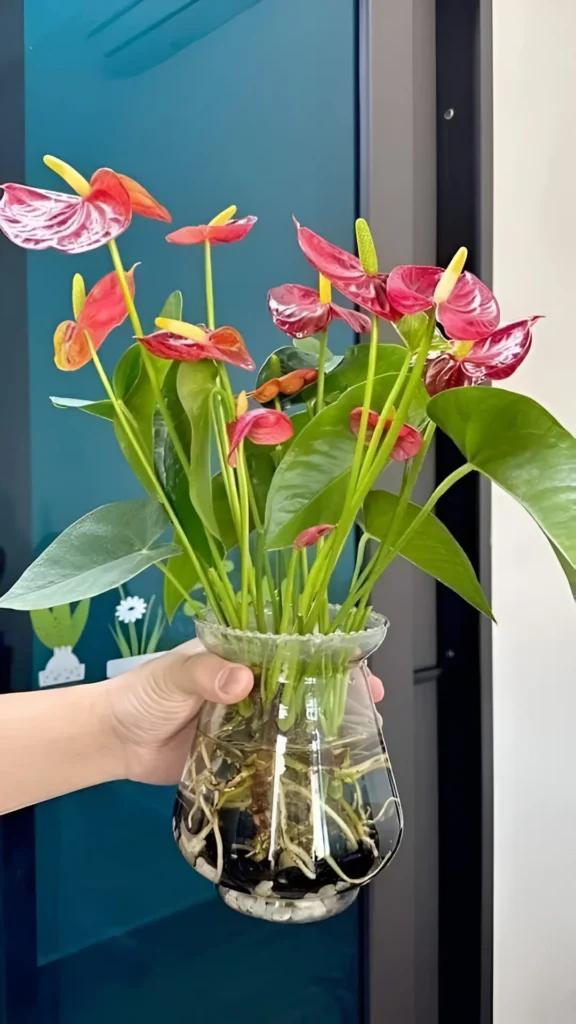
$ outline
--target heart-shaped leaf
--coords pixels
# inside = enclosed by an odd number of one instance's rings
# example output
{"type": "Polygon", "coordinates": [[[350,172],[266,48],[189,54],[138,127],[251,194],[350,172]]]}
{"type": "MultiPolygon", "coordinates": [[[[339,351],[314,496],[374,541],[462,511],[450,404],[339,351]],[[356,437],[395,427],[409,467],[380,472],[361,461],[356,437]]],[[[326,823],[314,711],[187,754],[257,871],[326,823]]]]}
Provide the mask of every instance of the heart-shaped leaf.
{"type": "Polygon", "coordinates": [[[89,513],[66,529],[35,561],[23,574],[10,591],[0,599],[0,607],[26,610],[52,608],[56,606],[94,596],[119,586],[146,568],[179,552],[174,544],[153,545],[167,527],[167,521],[163,511],[155,500],[147,498],[140,500],[124,501],[103,506],[89,513]]]}
{"type": "Polygon", "coordinates": [[[177,390],[180,401],[189,420],[191,436],[190,443],[190,464],[192,468],[189,483],[191,501],[205,526],[215,537],[219,536],[218,525],[214,512],[212,497],[211,470],[211,419],[210,402],[212,393],[217,384],[218,372],[216,364],[211,360],[202,360],[198,362],[183,362],[179,364],[177,372],[177,390]]]}
{"type": "MultiPolygon", "coordinates": [[[[341,513],[357,439],[349,426],[351,410],[363,404],[364,383],[360,383],[346,391],[338,401],[328,406],[305,426],[294,440],[276,471],[268,495],[266,518],[267,547],[271,549],[289,547],[301,531],[319,523],[337,523],[341,513]]],[[[376,410],[382,408],[397,379],[395,372],[375,378],[372,406],[376,410]]],[[[419,426],[428,399],[423,386],[419,390],[408,420],[414,425],[419,426]]]]}
{"type": "MultiPolygon", "coordinates": [[[[400,551],[401,555],[418,567],[457,593],[478,610],[493,619],[491,610],[469,558],[451,533],[437,517],[430,513],[400,551]]],[[[389,527],[398,504],[398,497],[390,492],[375,490],[368,495],[364,504],[364,522],[366,531],[380,541],[386,541],[389,527]]],[[[420,506],[409,503],[397,528],[398,537],[410,526],[420,510],[420,506]]]]}
{"type": "Polygon", "coordinates": [[[468,387],[449,390],[435,396],[428,405],[429,415],[453,440],[469,463],[517,500],[528,511],[571,566],[576,568],[576,440],[551,414],[531,398],[499,388],[468,387]]]}
{"type": "MultiPolygon", "coordinates": [[[[321,342],[319,338],[312,336],[304,339],[294,339],[293,344],[295,348],[302,353],[313,358],[315,360],[312,366],[317,367],[319,363],[321,350],[321,342]]],[[[325,356],[325,371],[328,373],[335,369],[342,361],[344,357],[335,355],[328,349],[326,349],[325,356]]]]}

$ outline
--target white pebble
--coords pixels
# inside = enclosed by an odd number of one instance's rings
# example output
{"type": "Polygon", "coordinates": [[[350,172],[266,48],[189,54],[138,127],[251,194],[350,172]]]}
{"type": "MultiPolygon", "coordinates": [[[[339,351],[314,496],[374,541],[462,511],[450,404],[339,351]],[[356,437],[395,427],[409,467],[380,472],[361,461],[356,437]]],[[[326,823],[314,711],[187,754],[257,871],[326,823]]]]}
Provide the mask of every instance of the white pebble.
{"type": "Polygon", "coordinates": [[[329,884],[320,888],[316,896],[321,899],[334,896],[336,893],[336,888],[333,884],[329,884]]]}
{"type": "Polygon", "coordinates": [[[273,887],[273,881],[262,881],[255,887],[254,892],[255,895],[261,897],[265,897],[269,895],[272,891],[273,887]]]}

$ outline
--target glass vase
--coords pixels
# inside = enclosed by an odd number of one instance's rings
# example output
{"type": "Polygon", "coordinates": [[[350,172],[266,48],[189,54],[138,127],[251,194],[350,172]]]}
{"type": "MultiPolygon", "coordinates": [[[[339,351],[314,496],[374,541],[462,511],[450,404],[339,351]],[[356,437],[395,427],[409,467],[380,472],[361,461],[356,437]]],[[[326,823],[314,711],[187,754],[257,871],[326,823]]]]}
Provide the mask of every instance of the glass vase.
{"type": "Polygon", "coordinates": [[[256,681],[251,695],[238,706],[205,704],[175,802],[174,833],[181,852],[194,868],[217,885],[219,894],[229,907],[254,917],[281,922],[308,922],[327,918],[345,910],[355,899],[361,886],[372,880],[393,858],[402,836],[402,812],[378,715],[371,696],[366,660],[383,642],[389,622],[373,613],[364,631],[350,634],[273,635],[219,626],[209,610],[196,621],[197,635],[209,651],[252,669],[256,681]]]}

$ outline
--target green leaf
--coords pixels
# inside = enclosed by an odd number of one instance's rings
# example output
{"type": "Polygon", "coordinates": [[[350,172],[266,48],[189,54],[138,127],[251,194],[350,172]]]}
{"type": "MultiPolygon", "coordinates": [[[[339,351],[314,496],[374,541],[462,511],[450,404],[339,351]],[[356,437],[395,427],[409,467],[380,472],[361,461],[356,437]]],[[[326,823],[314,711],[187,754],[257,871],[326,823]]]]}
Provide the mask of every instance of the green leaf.
{"type": "MultiPolygon", "coordinates": [[[[428,315],[424,312],[415,314],[404,317],[394,324],[396,330],[410,351],[415,352],[419,349],[428,327],[429,321],[428,315]]],[[[436,351],[451,351],[452,345],[443,336],[436,326],[430,348],[436,351]]]]}
{"type": "Polygon", "coordinates": [[[211,479],[211,430],[210,397],[217,384],[218,370],[216,364],[210,360],[202,360],[194,363],[180,363],[177,373],[177,392],[190,424],[191,435],[190,448],[190,464],[192,468],[189,484],[191,502],[205,526],[214,536],[218,537],[218,526],[213,507],[211,479]]]}
{"type": "Polygon", "coordinates": [[[93,415],[113,421],[115,416],[114,409],[112,402],[108,399],[96,401],[72,398],[65,398],[50,396],[50,400],[56,408],[76,408],[93,415]]]}
{"type": "MultiPolygon", "coordinates": [[[[180,523],[185,531],[190,543],[206,564],[211,565],[213,561],[204,526],[190,499],[189,481],[168,435],[164,421],[157,412],[154,421],[154,458],[156,471],[180,523]]],[[[190,423],[178,395],[177,384],[179,364],[174,362],[167,372],[162,389],[167,408],[184,451],[190,451],[190,423]]],[[[198,581],[198,577],[187,554],[181,553],[167,562],[167,569],[188,593],[198,581]]],[[[165,576],[164,585],[164,604],[166,613],[170,622],[183,599],[181,591],[165,576]]]]}
{"type": "Polygon", "coordinates": [[[178,320],[182,320],[183,306],[183,300],[182,291],[176,290],[169,295],[159,315],[162,318],[178,320]]]}
{"type": "Polygon", "coordinates": [[[28,610],[48,608],[94,596],[126,582],[144,569],[177,553],[179,549],[173,544],[153,545],[167,527],[165,515],[156,501],[148,499],[125,501],[103,506],[86,515],[65,530],[35,561],[23,574],[10,591],[0,599],[0,607],[28,610]]]}
{"type": "MultiPolygon", "coordinates": [[[[319,338],[312,336],[304,339],[294,339],[293,344],[295,348],[302,353],[315,359],[311,366],[318,367],[321,348],[321,342],[319,338]]],[[[330,372],[338,366],[343,360],[344,356],[336,356],[328,349],[326,349],[325,360],[325,371],[330,372]]]]}
{"type": "MultiPolygon", "coordinates": [[[[349,388],[366,380],[367,377],[370,343],[360,343],[349,348],[337,368],[327,375],[325,383],[325,402],[333,402],[349,388]]],[[[388,373],[398,373],[406,357],[406,350],[399,345],[380,344],[377,351],[376,375],[381,376],[388,373]]],[[[307,401],[315,397],[316,384],[307,387],[300,392],[298,396],[301,402],[307,401]]]]}
{"type": "Polygon", "coordinates": [[[275,471],[275,465],[270,448],[253,444],[248,438],[244,443],[244,448],[249,476],[252,483],[256,506],[263,523],[265,516],[267,498],[275,471]]]}
{"type": "Polygon", "coordinates": [[[219,472],[212,477],[212,499],[214,512],[218,526],[219,536],[224,547],[225,551],[229,551],[238,544],[238,539],[232,518],[226,489],[221,472],[219,472]]]}
{"type": "Polygon", "coordinates": [[[500,388],[469,387],[449,390],[434,397],[428,407],[430,417],[451,437],[469,463],[517,500],[531,515],[571,566],[576,568],[576,439],[555,420],[553,416],[532,399],[500,388]]]}
{"type": "Polygon", "coordinates": [[[154,627],[144,653],[148,654],[156,652],[159,642],[165,627],[165,619],[161,610],[159,608],[154,627]]]}
{"type": "Polygon", "coordinates": [[[576,570],[554,544],[550,542],[556,556],[564,573],[574,599],[576,600],[576,570]]]}
{"type": "Polygon", "coordinates": [[[135,343],[125,350],[118,362],[113,373],[113,389],[117,398],[122,401],[126,398],[137,382],[142,368],[141,352],[140,343],[135,343]]]}
{"type": "MultiPolygon", "coordinates": [[[[418,567],[454,591],[489,618],[493,618],[491,610],[469,558],[456,540],[440,520],[430,513],[401,550],[401,555],[418,567]]],[[[378,540],[385,541],[388,529],[398,504],[398,497],[386,491],[374,490],[368,495],[364,504],[364,520],[366,531],[378,540]]],[[[409,502],[398,529],[397,536],[401,535],[411,524],[420,511],[420,506],[409,502]]]]}
{"type": "MultiPolygon", "coordinates": [[[[338,401],[328,406],[302,429],[290,447],[275,473],[268,496],[266,515],[267,548],[271,549],[289,547],[303,529],[320,523],[337,524],[341,512],[356,443],[356,439],[349,426],[350,411],[363,404],[364,382],[347,390],[338,401]]],[[[396,373],[389,373],[375,378],[372,407],[376,409],[382,408],[396,381],[396,373]]],[[[428,400],[422,385],[408,420],[417,426],[422,414],[422,404],[428,400]]]]}

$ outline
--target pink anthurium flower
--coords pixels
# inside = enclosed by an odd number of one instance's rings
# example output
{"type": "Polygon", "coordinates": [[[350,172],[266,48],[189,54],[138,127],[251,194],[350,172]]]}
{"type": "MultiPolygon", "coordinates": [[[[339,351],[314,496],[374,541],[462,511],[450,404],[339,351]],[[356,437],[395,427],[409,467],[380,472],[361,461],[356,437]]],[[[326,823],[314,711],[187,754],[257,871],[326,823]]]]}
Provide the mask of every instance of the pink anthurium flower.
{"type": "Polygon", "coordinates": [[[190,226],[181,228],[166,236],[167,242],[183,245],[191,245],[209,242],[215,245],[235,242],[244,239],[258,219],[254,216],[248,216],[240,219],[231,218],[222,224],[212,223],[205,225],[190,226]]]}
{"type": "Polygon", "coordinates": [[[402,313],[394,308],[389,296],[387,286],[387,275],[380,273],[370,274],[365,271],[359,258],[332,244],[314,232],[295,221],[299,245],[312,266],[328,280],[343,294],[352,301],[380,317],[393,322],[401,318],[402,313]]]}
{"type": "Polygon", "coordinates": [[[293,436],[294,429],[291,419],[283,412],[276,410],[256,409],[246,411],[227,427],[230,445],[228,459],[229,464],[235,466],[237,460],[236,451],[239,445],[247,437],[256,444],[265,445],[278,445],[293,436]]]}
{"type": "Polygon", "coordinates": [[[209,331],[204,325],[197,326],[180,321],[157,317],[156,323],[161,329],[156,332],[138,339],[148,351],[157,356],[167,359],[186,362],[193,362],[205,359],[212,359],[229,363],[243,369],[254,370],[255,365],[239,332],[235,328],[224,326],[209,331]]]}
{"type": "MultiPolygon", "coordinates": [[[[98,349],[111,331],[127,318],[127,309],[116,273],[112,272],[101,279],[89,292],[75,321],[65,321],[57,327],[54,336],[55,363],[60,370],[71,371],[79,369],[91,360],[91,353],[88,341],[88,334],[94,350],[98,349]]],[[[134,274],[135,266],[126,275],[132,298],[135,292],[134,274]]]]}
{"type": "Polygon", "coordinates": [[[318,376],[318,370],[311,368],[304,368],[294,370],[279,378],[271,378],[250,394],[257,401],[263,404],[270,402],[280,394],[285,395],[293,395],[309,384],[315,382],[318,376]]]}
{"type": "MultiPolygon", "coordinates": [[[[458,278],[447,300],[437,305],[437,318],[450,338],[464,338],[475,341],[488,335],[497,328],[500,318],[499,306],[492,292],[472,273],[464,272],[458,278]]],[[[389,273],[387,284],[388,297],[393,306],[404,315],[416,314],[433,308],[435,304],[434,295],[437,286],[444,272],[442,268],[426,266],[407,266],[398,266],[389,273]]]]}
{"type": "Polygon", "coordinates": [[[500,327],[487,337],[473,342],[469,341],[455,342],[451,352],[442,353],[429,360],[425,376],[425,383],[428,393],[432,396],[442,391],[452,388],[479,384],[486,380],[502,380],[507,378],[517,369],[527,356],[532,344],[532,327],[540,317],[536,316],[500,327]]]}
{"type": "Polygon", "coordinates": [[[9,183],[3,185],[4,194],[0,202],[0,230],[13,242],[22,247],[35,250],[52,248],[62,252],[77,254],[97,248],[120,235],[130,224],[132,213],[130,196],[117,174],[105,168],[94,173],[88,193],[83,196],[38,189],[19,184],[9,183]]]}
{"type": "Polygon", "coordinates": [[[303,339],[325,330],[333,319],[343,320],[357,333],[367,333],[370,329],[370,320],[366,315],[340,306],[335,303],[322,301],[316,289],[295,284],[287,284],[271,289],[268,294],[268,305],[275,326],[293,338],[303,339]]]}
{"type": "MultiPolygon", "coordinates": [[[[390,458],[399,461],[405,461],[417,455],[422,444],[422,437],[418,430],[408,424],[404,424],[390,454],[390,458]]],[[[379,419],[379,413],[371,410],[368,416],[368,421],[365,439],[365,444],[370,442],[379,419]]],[[[352,409],[350,416],[350,427],[353,433],[357,435],[359,431],[362,414],[362,407],[352,409]]],[[[385,433],[393,423],[393,415],[385,421],[385,433]]]]}
{"type": "Polygon", "coordinates": [[[335,525],[326,524],[322,524],[305,529],[297,536],[292,546],[299,550],[307,548],[316,545],[319,540],[330,533],[335,529],[335,525]]]}

